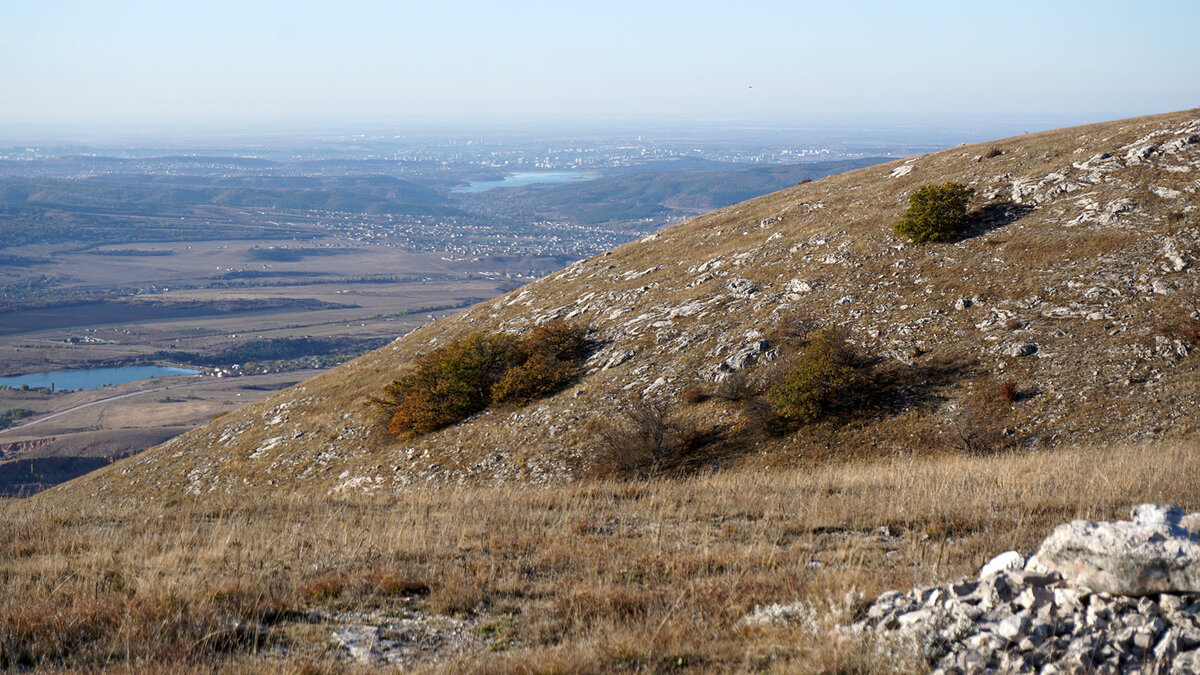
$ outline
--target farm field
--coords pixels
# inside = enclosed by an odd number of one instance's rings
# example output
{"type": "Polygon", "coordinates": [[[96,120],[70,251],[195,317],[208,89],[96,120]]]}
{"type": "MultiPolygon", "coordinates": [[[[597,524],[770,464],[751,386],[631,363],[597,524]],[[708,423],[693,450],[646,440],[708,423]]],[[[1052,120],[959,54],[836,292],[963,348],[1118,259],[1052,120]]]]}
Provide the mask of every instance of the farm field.
{"type": "MultiPolygon", "coordinates": [[[[28,415],[0,433],[0,494],[26,493],[65,480],[161,442],[219,415],[395,338],[420,325],[506,290],[512,283],[502,278],[488,278],[466,264],[442,260],[432,253],[413,253],[386,246],[355,246],[343,239],[328,238],[306,243],[304,251],[337,251],[331,254],[295,253],[296,242],[272,240],[140,243],[136,250],[155,254],[122,255],[61,245],[43,245],[8,249],[9,254],[44,261],[19,272],[57,280],[80,299],[41,299],[0,314],[0,372],[6,375],[147,363],[181,365],[204,370],[206,375],[138,381],[91,391],[53,392],[0,389],[0,410],[28,415]],[[250,367],[236,357],[251,345],[299,346],[302,357],[256,360],[250,367]],[[263,255],[280,259],[262,264],[263,255]]],[[[531,265],[554,269],[559,261],[531,261],[531,265]]]]}

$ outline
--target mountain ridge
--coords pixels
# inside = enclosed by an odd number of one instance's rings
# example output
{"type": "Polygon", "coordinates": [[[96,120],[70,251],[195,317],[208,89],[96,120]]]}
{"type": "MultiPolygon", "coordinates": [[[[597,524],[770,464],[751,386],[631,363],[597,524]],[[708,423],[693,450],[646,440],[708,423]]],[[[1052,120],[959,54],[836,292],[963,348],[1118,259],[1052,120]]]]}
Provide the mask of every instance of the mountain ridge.
{"type": "MultiPolygon", "coordinates": [[[[46,499],[97,497],[158,500],[266,489],[338,493],[399,490],[418,481],[570,481],[587,471],[595,441],[591,421],[612,418],[634,397],[675,399],[687,385],[710,386],[732,372],[757,372],[778,354],[777,334],[793,320],[844,330],[859,349],[890,364],[901,374],[885,408],[845,426],[823,425],[782,438],[757,437],[713,465],[790,463],[874,454],[928,454],[954,449],[972,402],[981,398],[1013,446],[1031,448],[1191,437],[1197,429],[1200,388],[1193,341],[1177,324],[1191,320],[1197,291],[1200,111],[1194,110],[1045,132],[959,147],[830,176],[706,214],[573,265],[536,282],[414,331],[381,349],[142,453],[44,493],[46,499]],[[477,329],[518,332],[556,318],[589,324],[597,346],[577,384],[522,409],[490,409],[452,427],[412,440],[395,440],[371,400],[416,355],[477,329]],[[890,231],[912,191],[924,184],[959,181],[976,189],[971,230],[950,244],[908,246],[890,231]],[[984,391],[1001,380],[1014,382],[1023,394],[1017,403],[1001,405],[984,391]]],[[[711,400],[680,412],[711,428],[736,429],[745,424],[737,405],[711,400]]]]}

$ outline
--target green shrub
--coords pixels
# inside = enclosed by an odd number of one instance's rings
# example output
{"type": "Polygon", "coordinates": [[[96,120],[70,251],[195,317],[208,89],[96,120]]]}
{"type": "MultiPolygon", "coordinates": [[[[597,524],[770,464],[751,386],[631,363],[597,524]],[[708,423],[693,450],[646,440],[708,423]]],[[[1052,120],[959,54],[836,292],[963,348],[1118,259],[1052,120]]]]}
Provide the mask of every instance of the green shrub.
{"type": "Polygon", "coordinates": [[[507,372],[492,390],[494,403],[506,403],[522,405],[555,392],[578,377],[581,363],[586,354],[586,329],[577,325],[559,321],[554,321],[530,330],[520,341],[519,348],[523,362],[507,372]]]}
{"type": "Polygon", "coordinates": [[[376,401],[390,416],[388,430],[395,435],[423,434],[449,426],[496,403],[522,404],[554,392],[578,377],[580,363],[586,354],[586,328],[573,324],[557,321],[532,329],[523,339],[504,333],[473,333],[416,358],[410,371],[387,386],[384,398],[376,401]]]}
{"type": "Polygon", "coordinates": [[[486,408],[490,402],[492,387],[521,360],[516,337],[501,333],[473,333],[415,359],[413,370],[387,386],[386,394],[395,407],[389,426],[391,433],[399,435],[409,432],[425,433],[445,427],[486,408]]]}
{"type": "Polygon", "coordinates": [[[967,223],[967,209],[970,199],[974,193],[973,189],[959,183],[948,182],[939,186],[929,185],[921,187],[910,196],[910,205],[893,229],[898,236],[907,237],[914,243],[938,242],[951,240],[965,228],[967,223]]]}
{"type": "Polygon", "coordinates": [[[504,377],[496,384],[492,391],[494,402],[522,405],[555,392],[577,377],[579,367],[571,361],[532,359],[525,363],[508,371],[504,377]]]}
{"type": "Polygon", "coordinates": [[[812,337],[783,379],[767,391],[767,398],[773,413],[786,424],[794,426],[814,423],[828,416],[846,412],[857,407],[869,385],[867,373],[854,349],[838,333],[831,331],[820,331],[812,337]]]}

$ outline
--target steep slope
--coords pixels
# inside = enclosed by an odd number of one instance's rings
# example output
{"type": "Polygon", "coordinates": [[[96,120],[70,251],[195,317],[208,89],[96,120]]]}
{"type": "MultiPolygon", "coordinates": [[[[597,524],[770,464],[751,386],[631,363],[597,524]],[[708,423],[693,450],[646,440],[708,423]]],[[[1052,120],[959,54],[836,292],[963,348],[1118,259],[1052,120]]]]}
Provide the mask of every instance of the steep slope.
{"type": "MultiPolygon", "coordinates": [[[[862,350],[892,364],[898,374],[887,405],[848,426],[755,440],[720,461],[774,463],[855,452],[936,452],[950,448],[965,429],[970,400],[994,407],[986,412],[1013,442],[1031,447],[1193,436],[1199,424],[1200,378],[1185,325],[1197,309],[1197,266],[1200,255],[1200,110],[1027,135],[898,161],[807,183],[702,216],[572,266],[516,291],[415,331],[388,346],[141,454],[46,493],[48,499],[94,495],[157,499],[268,488],[325,492],[396,489],[415,481],[468,479],[542,481],[569,479],[587,467],[594,434],[588,420],[614,417],[632,396],[676,397],[687,384],[712,382],[739,368],[752,372],[774,355],[774,336],[795,318],[845,329],[862,350]],[[520,410],[490,410],[451,428],[405,443],[390,437],[370,400],[416,355],[476,329],[518,332],[555,317],[589,323],[598,345],[579,384],[520,410]],[[976,192],[972,231],[954,243],[908,247],[890,231],[914,188],[943,181],[967,182],[976,192]],[[985,394],[1002,379],[1015,382],[1022,399],[1009,405],[985,394]]],[[[687,411],[705,425],[737,426],[738,406],[714,399],[687,411]]]]}

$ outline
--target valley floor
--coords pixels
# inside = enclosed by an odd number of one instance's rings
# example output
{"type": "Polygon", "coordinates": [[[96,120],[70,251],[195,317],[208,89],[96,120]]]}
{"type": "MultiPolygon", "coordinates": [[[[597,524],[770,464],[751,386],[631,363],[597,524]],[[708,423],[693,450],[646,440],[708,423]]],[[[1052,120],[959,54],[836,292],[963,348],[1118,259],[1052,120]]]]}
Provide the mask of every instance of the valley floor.
{"type": "Polygon", "coordinates": [[[446,672],[691,672],[924,670],[902,653],[830,636],[824,619],[815,625],[750,626],[740,621],[759,604],[801,601],[853,611],[862,602],[842,603],[852,588],[869,599],[880,592],[970,574],[993,554],[1012,548],[1028,552],[1056,525],[1074,518],[1107,519],[1126,516],[1130,505],[1151,501],[1200,510],[1200,446],[1195,438],[1160,445],[844,463],[812,467],[723,472],[681,480],[593,482],[554,486],[493,485],[411,489],[397,497],[342,498],[265,494],[254,500],[181,497],[156,505],[61,504],[50,494],[0,505],[0,668],[31,665],[78,669],[322,672],[392,664],[446,672]]]}

